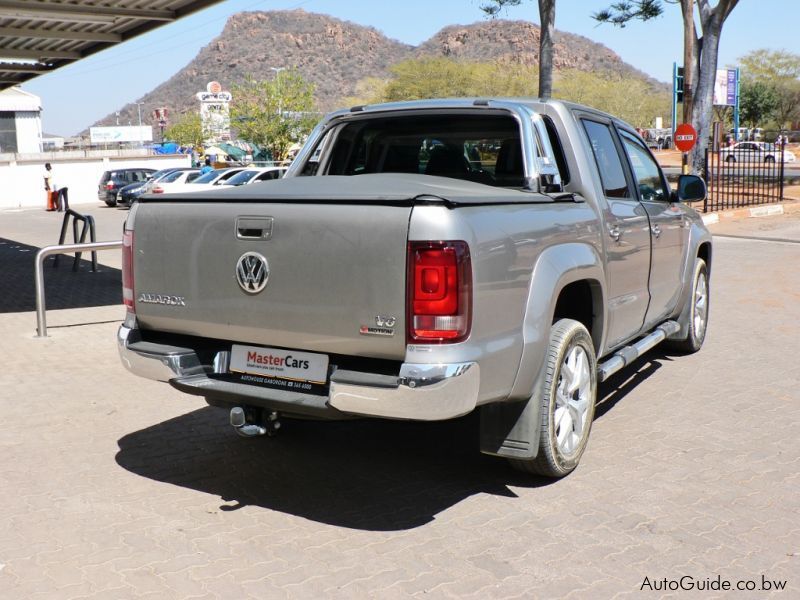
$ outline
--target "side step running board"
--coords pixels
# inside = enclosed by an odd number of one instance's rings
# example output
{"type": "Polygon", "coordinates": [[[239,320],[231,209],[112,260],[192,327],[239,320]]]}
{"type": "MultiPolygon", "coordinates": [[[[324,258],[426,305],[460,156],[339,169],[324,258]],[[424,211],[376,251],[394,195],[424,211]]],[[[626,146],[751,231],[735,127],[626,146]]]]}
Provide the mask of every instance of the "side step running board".
{"type": "Polygon", "coordinates": [[[666,321],[655,329],[649,334],[632,345],[624,347],[598,366],[598,382],[604,381],[613,374],[634,361],[646,352],[667,338],[667,337],[676,333],[680,330],[680,324],[676,321],[666,321]]]}

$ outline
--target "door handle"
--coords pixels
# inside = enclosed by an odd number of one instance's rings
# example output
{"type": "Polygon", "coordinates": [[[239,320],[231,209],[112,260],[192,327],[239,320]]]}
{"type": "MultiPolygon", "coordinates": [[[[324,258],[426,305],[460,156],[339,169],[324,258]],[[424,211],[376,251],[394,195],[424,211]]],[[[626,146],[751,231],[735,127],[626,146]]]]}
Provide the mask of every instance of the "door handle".
{"type": "Polygon", "coordinates": [[[236,238],[243,240],[270,240],[272,233],[273,221],[273,217],[243,217],[236,218],[236,238]]]}
{"type": "Polygon", "coordinates": [[[621,236],[621,232],[618,226],[614,225],[613,226],[609,226],[608,232],[610,237],[616,242],[620,241],[621,236]]]}
{"type": "Polygon", "coordinates": [[[661,233],[661,229],[659,224],[655,224],[651,226],[651,231],[655,238],[659,238],[661,233]]]}

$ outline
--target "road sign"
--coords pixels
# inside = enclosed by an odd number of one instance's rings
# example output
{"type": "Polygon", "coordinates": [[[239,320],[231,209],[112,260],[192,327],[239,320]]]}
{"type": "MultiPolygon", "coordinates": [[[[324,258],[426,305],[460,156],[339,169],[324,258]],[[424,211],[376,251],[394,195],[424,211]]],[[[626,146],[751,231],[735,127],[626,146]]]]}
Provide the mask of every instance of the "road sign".
{"type": "Polygon", "coordinates": [[[697,140],[697,132],[690,124],[684,123],[675,128],[674,141],[675,145],[681,152],[689,152],[694,146],[697,140]]]}

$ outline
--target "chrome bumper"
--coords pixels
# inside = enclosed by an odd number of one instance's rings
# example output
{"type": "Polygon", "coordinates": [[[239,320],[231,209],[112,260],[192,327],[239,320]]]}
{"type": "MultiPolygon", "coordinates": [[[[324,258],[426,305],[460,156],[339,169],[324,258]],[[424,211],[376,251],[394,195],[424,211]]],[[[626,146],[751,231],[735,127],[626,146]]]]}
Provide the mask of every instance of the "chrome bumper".
{"type": "MultiPolygon", "coordinates": [[[[412,420],[444,420],[468,414],[477,406],[480,377],[478,364],[473,362],[446,364],[402,364],[398,377],[374,376],[367,373],[349,373],[354,377],[348,377],[342,372],[335,372],[331,379],[327,406],[341,412],[353,415],[412,420]]],[[[154,380],[166,382],[217,372],[215,366],[203,366],[194,351],[190,349],[140,342],[137,330],[121,325],[117,334],[118,348],[123,365],[134,374],[154,380]]],[[[291,413],[291,400],[286,400],[287,392],[277,391],[274,400],[287,403],[286,411],[291,413]]],[[[253,387],[245,384],[236,384],[238,397],[246,396],[253,387]]],[[[260,397],[270,390],[257,387],[260,397]]],[[[295,394],[299,399],[303,394],[295,394]]]]}

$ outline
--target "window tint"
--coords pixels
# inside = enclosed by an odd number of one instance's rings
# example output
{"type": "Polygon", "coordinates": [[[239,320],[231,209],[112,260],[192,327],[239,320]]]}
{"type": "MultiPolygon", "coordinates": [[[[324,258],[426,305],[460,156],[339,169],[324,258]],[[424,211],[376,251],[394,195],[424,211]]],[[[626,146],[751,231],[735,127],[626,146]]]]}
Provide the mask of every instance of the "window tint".
{"type": "Polygon", "coordinates": [[[201,174],[198,172],[192,172],[194,173],[189,173],[186,179],[187,183],[191,182],[198,178],[201,174]]]}
{"type": "Polygon", "coordinates": [[[160,181],[163,183],[168,183],[176,181],[183,173],[183,171],[174,171],[165,175],[160,181]]]}
{"type": "Polygon", "coordinates": [[[518,125],[511,117],[496,115],[402,115],[404,116],[361,119],[344,125],[338,133],[327,169],[327,175],[356,175],[372,173],[400,173],[421,174],[469,180],[489,185],[520,188],[524,182],[524,172],[518,125]]]}
{"type": "Polygon", "coordinates": [[[193,183],[210,183],[214,181],[221,173],[217,170],[213,171],[210,171],[202,175],[193,180],[193,183]]]}
{"type": "Polygon", "coordinates": [[[600,173],[605,195],[611,198],[630,198],[630,193],[625,176],[621,160],[608,125],[588,120],[583,120],[583,124],[590,141],[597,166],[600,173]]]}
{"type": "Polygon", "coordinates": [[[257,176],[254,180],[257,181],[263,181],[276,179],[280,178],[281,174],[280,170],[271,170],[273,171],[268,171],[261,174],[257,176]]]}
{"type": "Polygon", "coordinates": [[[226,185],[242,185],[246,183],[256,175],[259,173],[255,170],[244,170],[246,171],[241,171],[226,181],[226,185]]]}
{"type": "Polygon", "coordinates": [[[668,201],[670,196],[669,190],[665,185],[658,166],[654,159],[642,144],[632,136],[622,131],[622,139],[632,166],[642,201],[668,201]]]}

